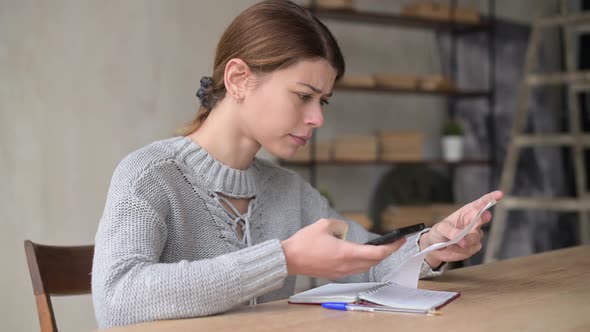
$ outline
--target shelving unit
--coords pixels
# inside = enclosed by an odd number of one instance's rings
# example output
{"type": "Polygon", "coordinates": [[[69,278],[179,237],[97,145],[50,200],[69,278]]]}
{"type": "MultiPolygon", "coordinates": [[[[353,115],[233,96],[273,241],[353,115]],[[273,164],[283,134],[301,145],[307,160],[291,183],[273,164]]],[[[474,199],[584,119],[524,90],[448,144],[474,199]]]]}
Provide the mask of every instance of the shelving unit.
{"type": "Polygon", "coordinates": [[[316,7],[312,7],[311,9],[316,17],[326,19],[337,20],[355,23],[364,23],[385,25],[416,29],[431,29],[452,31],[463,33],[468,33],[486,30],[489,28],[488,22],[484,21],[477,23],[453,22],[446,20],[442,20],[427,18],[416,17],[392,13],[385,14],[376,12],[351,10],[341,9],[343,10],[327,9],[316,7]]]}
{"type": "Polygon", "coordinates": [[[487,97],[491,94],[489,91],[469,90],[441,90],[443,89],[435,90],[407,89],[397,88],[379,87],[381,86],[373,87],[342,85],[336,84],[335,88],[338,90],[347,91],[372,92],[381,93],[392,93],[415,94],[434,95],[451,97],[462,98],[482,98],[487,97]]]}
{"type": "Polygon", "coordinates": [[[367,166],[376,165],[400,165],[402,164],[407,165],[411,164],[422,165],[448,165],[452,166],[471,165],[490,165],[490,160],[484,159],[466,159],[455,162],[451,162],[440,159],[436,159],[434,160],[402,161],[386,161],[382,160],[368,161],[351,161],[337,160],[315,161],[294,161],[284,160],[279,163],[283,166],[292,167],[309,167],[313,165],[316,166],[361,166],[363,165],[367,166]]]}
{"type": "MultiPolygon", "coordinates": [[[[488,42],[489,76],[488,89],[482,90],[442,90],[432,90],[393,88],[378,86],[373,87],[336,84],[334,89],[358,93],[413,94],[422,95],[430,95],[447,99],[447,111],[450,116],[455,116],[455,101],[466,99],[486,99],[488,106],[488,118],[492,121],[488,122],[489,149],[490,153],[488,159],[467,159],[456,162],[449,162],[437,159],[431,160],[405,161],[340,161],[336,160],[322,161],[312,159],[308,161],[280,161],[281,165],[289,167],[305,167],[309,169],[310,175],[310,183],[317,188],[317,167],[335,166],[350,167],[358,166],[415,164],[420,165],[442,165],[450,167],[453,174],[455,167],[474,166],[485,166],[490,168],[490,187],[495,179],[495,170],[496,158],[494,154],[495,148],[494,105],[494,59],[495,55],[494,42],[494,30],[495,0],[488,0],[488,16],[477,23],[469,23],[410,16],[392,13],[383,13],[354,10],[338,10],[313,7],[311,9],[315,16],[323,20],[331,20],[355,23],[377,25],[410,29],[424,29],[449,33],[451,38],[450,63],[450,73],[449,77],[454,83],[456,72],[458,67],[457,60],[456,38],[467,34],[478,33],[486,33],[488,42]]],[[[316,137],[315,133],[310,142],[310,155],[315,157],[316,137]]],[[[450,0],[451,9],[456,7],[456,0],[450,0]]]]}

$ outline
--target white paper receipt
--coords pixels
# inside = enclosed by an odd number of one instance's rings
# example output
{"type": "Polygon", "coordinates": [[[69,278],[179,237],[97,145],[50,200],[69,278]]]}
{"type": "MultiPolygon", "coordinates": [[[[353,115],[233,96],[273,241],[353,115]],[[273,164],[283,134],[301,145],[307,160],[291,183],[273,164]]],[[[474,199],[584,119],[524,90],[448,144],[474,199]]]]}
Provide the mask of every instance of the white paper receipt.
{"type": "Polygon", "coordinates": [[[391,281],[402,286],[417,288],[420,273],[422,264],[427,254],[432,251],[441,249],[458,242],[476,227],[482,214],[488,209],[496,204],[496,200],[492,200],[481,209],[473,218],[467,226],[459,234],[449,241],[434,244],[422,251],[415,254],[406,260],[388,274],[382,278],[382,281],[391,281]]]}

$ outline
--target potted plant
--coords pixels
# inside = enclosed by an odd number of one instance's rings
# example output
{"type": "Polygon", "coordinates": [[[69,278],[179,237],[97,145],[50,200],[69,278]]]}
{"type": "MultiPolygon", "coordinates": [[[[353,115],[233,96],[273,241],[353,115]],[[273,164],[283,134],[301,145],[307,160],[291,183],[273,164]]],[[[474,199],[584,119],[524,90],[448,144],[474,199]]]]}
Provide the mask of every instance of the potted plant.
{"type": "Polygon", "coordinates": [[[451,119],[446,122],[443,127],[442,134],[442,152],[444,160],[450,162],[455,162],[461,160],[463,157],[464,135],[464,131],[461,123],[456,120],[451,119]]]}

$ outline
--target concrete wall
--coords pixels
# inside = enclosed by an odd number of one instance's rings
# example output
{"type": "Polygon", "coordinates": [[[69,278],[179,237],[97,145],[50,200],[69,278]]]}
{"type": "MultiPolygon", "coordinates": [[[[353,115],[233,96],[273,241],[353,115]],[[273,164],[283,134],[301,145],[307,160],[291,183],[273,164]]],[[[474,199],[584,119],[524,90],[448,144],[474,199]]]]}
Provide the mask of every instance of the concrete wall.
{"type": "MultiPolygon", "coordinates": [[[[164,1],[0,0],[0,260],[3,264],[0,280],[0,317],[4,331],[32,331],[38,328],[35,305],[22,246],[23,239],[52,244],[91,244],[102,210],[113,167],[129,152],[155,140],[170,136],[177,127],[192,118],[197,106],[194,94],[201,76],[210,74],[215,45],[223,30],[235,15],[255,1],[164,1]]],[[[351,94],[336,95],[326,115],[328,124],[319,137],[333,137],[336,133],[363,134],[378,129],[422,129],[428,132],[427,155],[438,155],[438,127],[442,114],[443,100],[433,97],[351,94]]],[[[433,36],[430,32],[359,26],[340,23],[328,23],[341,43],[351,73],[403,70],[434,74],[439,68],[433,36]]],[[[349,209],[365,209],[371,186],[378,179],[373,167],[324,169],[320,174],[332,173],[322,185],[333,192],[338,207],[349,209]]],[[[61,331],[81,331],[95,328],[90,297],[54,299],[56,314],[61,331]]],[[[531,14],[554,8],[554,1],[503,1],[498,1],[498,14],[521,21],[529,22],[531,14]]],[[[360,8],[396,10],[404,1],[373,0],[357,2],[360,8]]]]}

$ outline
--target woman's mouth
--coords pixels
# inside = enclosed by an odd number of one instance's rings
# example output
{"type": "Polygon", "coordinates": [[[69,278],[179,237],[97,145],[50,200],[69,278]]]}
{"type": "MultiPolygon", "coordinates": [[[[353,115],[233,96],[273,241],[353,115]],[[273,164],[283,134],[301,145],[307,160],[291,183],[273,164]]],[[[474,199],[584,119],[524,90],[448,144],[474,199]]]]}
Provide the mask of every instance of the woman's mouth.
{"type": "Polygon", "coordinates": [[[289,135],[295,143],[296,144],[302,146],[304,146],[308,140],[309,140],[310,136],[299,136],[291,134],[289,134],[289,135]]]}

